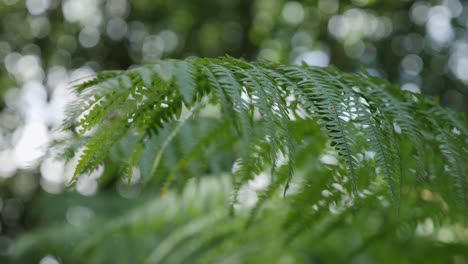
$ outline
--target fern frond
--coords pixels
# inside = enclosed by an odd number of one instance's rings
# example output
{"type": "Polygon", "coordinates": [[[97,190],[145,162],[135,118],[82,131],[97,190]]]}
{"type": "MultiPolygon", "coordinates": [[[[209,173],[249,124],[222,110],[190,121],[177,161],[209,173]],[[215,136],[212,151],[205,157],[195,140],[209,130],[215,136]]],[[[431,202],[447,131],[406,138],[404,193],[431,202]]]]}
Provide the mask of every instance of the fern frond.
{"type": "MultiPolygon", "coordinates": [[[[386,180],[393,204],[399,204],[403,179],[402,166],[415,167],[416,174],[430,185],[436,173],[443,170],[440,164],[431,164],[428,160],[446,157],[449,167],[443,174],[455,179],[462,200],[467,201],[466,173],[467,139],[468,123],[465,117],[447,113],[444,109],[421,96],[401,91],[391,84],[366,74],[345,74],[334,68],[324,68],[280,65],[264,61],[252,62],[227,57],[218,59],[162,60],[153,65],[142,66],[125,72],[105,73],[76,88],[80,98],[69,107],[69,116],[63,125],[69,129],[77,128],[84,138],[83,151],[75,171],[73,181],[81,174],[88,173],[97,168],[114,148],[129,135],[140,137],[139,142],[166,141],[158,134],[184,119],[181,114],[192,111],[200,105],[217,105],[221,110],[220,123],[227,125],[224,132],[237,159],[240,166],[234,178],[234,205],[238,190],[259,172],[269,171],[273,180],[269,189],[262,197],[271,197],[281,185],[287,190],[296,170],[305,167],[296,163],[299,145],[304,137],[308,137],[306,130],[299,128],[298,134],[290,128],[292,124],[305,121],[321,124],[330,140],[334,150],[339,154],[338,168],[346,167],[352,184],[346,184],[346,175],[342,177],[343,184],[351,189],[355,197],[359,197],[360,189],[377,180],[373,174],[363,173],[364,168],[370,168],[386,180]],[[415,151],[414,160],[403,160],[403,153],[415,151]],[[399,149],[404,142],[411,142],[411,148],[399,149]],[[277,163],[282,156],[288,165],[277,163]],[[367,158],[369,153],[376,153],[374,158],[367,158]],[[274,178],[281,169],[281,176],[274,178]]],[[[197,158],[195,153],[203,154],[203,146],[221,139],[221,135],[213,131],[213,138],[192,137],[201,141],[190,146],[182,143],[182,151],[178,150],[168,141],[160,152],[158,160],[167,160],[159,170],[164,173],[169,187],[177,175],[184,152],[192,161],[197,158]]],[[[129,157],[127,170],[144,158],[147,148],[141,152],[139,146],[129,157]]],[[[148,180],[156,175],[155,170],[143,170],[151,174],[143,177],[148,180]]],[[[419,188],[414,181],[408,181],[412,188],[419,188]]],[[[193,120],[197,119],[200,114],[194,113],[193,120]]]]}

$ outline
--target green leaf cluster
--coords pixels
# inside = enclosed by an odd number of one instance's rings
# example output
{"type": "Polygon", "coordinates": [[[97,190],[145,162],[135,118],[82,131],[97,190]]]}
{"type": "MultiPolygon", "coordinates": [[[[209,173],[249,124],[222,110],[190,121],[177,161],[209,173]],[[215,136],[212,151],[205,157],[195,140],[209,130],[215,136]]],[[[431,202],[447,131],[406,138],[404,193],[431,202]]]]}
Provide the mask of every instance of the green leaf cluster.
{"type": "MultiPolygon", "coordinates": [[[[214,59],[164,60],[129,70],[99,73],[94,79],[75,87],[78,99],[70,105],[63,128],[74,133],[74,137],[66,141],[67,158],[79,157],[72,182],[90,173],[111,159],[118,161],[130,186],[132,171],[137,169],[141,172],[140,189],[160,192],[162,198],[124,213],[96,235],[93,230],[102,223],[98,222],[65,232],[72,241],[81,241],[74,251],[76,256],[88,256],[91,262],[108,261],[112,256],[101,256],[107,247],[122,247],[139,262],[162,263],[182,263],[197,261],[205,263],[271,261],[318,262],[330,253],[335,261],[353,260],[371,263],[400,260],[404,263],[423,260],[429,253],[442,260],[450,259],[455,255],[466,255],[466,230],[461,225],[468,213],[468,119],[463,115],[441,107],[432,98],[400,90],[397,86],[363,72],[359,73],[344,73],[333,67],[325,68],[276,64],[267,61],[249,62],[229,57],[214,59]],[[202,190],[207,183],[206,174],[217,175],[230,174],[232,190],[223,187],[217,194],[221,203],[208,202],[204,190],[191,193],[190,199],[172,197],[174,188],[187,193],[186,183],[195,176],[202,190]],[[424,232],[424,222],[460,236],[438,237],[438,229],[424,232]],[[415,249],[402,258],[386,258],[409,245],[415,249]],[[254,186],[255,203],[244,201],[250,187],[254,186]],[[107,235],[122,236],[116,244],[104,240],[107,235]],[[267,179],[265,186],[255,187],[256,181],[263,177],[267,179]],[[128,243],[141,243],[141,247],[130,249],[128,243]],[[86,238],[80,232],[93,234],[86,238]]],[[[26,241],[56,239],[46,232],[26,241]]],[[[24,241],[16,255],[22,255],[29,248],[24,241]]]]}

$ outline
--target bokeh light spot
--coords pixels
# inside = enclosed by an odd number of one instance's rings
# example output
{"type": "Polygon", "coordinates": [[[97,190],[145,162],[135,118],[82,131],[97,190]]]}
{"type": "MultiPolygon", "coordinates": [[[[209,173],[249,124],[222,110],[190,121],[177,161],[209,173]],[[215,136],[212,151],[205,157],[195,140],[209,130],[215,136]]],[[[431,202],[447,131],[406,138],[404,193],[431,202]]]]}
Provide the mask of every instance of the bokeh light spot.
{"type": "Polygon", "coordinates": [[[302,22],[304,18],[304,9],[301,3],[293,1],[289,2],[287,2],[284,6],[282,12],[282,16],[285,21],[286,22],[293,25],[296,25],[302,22]]]}

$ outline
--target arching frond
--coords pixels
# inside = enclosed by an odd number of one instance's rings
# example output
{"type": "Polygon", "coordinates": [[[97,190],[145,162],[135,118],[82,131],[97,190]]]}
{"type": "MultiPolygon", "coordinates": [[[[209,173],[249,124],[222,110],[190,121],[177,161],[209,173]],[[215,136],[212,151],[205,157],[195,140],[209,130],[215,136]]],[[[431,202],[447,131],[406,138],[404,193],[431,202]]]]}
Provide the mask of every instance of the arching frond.
{"type": "Polygon", "coordinates": [[[361,262],[368,259],[381,263],[418,263],[429,259],[443,263],[453,260],[454,255],[467,257],[466,229],[458,224],[468,213],[468,118],[443,108],[425,96],[402,91],[396,86],[366,73],[354,74],[344,73],[332,67],[326,68],[282,65],[264,61],[248,62],[227,57],[218,59],[166,60],[125,71],[98,74],[94,79],[74,88],[79,99],[70,105],[63,127],[74,132],[72,138],[57,143],[63,158],[78,162],[72,182],[104,164],[103,184],[115,175],[122,175],[129,189],[137,187],[141,195],[127,201],[115,196],[105,206],[98,206],[102,194],[74,205],[63,198],[64,209],[46,207],[42,210],[58,210],[61,215],[76,207],[96,215],[93,221],[72,222],[56,226],[57,219],[49,220],[52,228],[24,236],[13,246],[12,255],[24,262],[36,262],[45,254],[51,254],[66,262],[106,263],[119,261],[133,263],[258,263],[269,262],[319,263],[325,257],[332,262],[361,262]],[[400,254],[408,248],[418,248],[409,254],[400,254]],[[144,196],[155,190],[161,195],[144,196]],[[139,179],[130,178],[139,172],[139,179]]]}
{"type": "MultiPolygon", "coordinates": [[[[405,187],[404,182],[408,182],[407,188],[420,188],[419,183],[445,197],[452,209],[450,195],[441,191],[440,183],[452,181],[459,195],[457,203],[468,204],[466,183],[467,127],[466,117],[452,114],[423,96],[401,91],[395,86],[365,73],[357,74],[342,73],[335,68],[318,68],[305,65],[290,66],[265,62],[248,62],[228,57],[218,59],[166,60],[127,71],[98,74],[95,79],[75,88],[80,97],[70,107],[64,127],[78,130],[84,140],[74,179],[97,168],[106,158],[109,152],[129,135],[136,135],[139,143],[128,157],[126,175],[131,175],[129,169],[138,166],[144,152],[144,145],[153,140],[162,140],[160,133],[180,121],[190,112],[195,120],[204,114],[205,107],[220,109],[211,111],[225,128],[208,132],[209,137],[195,137],[201,141],[193,144],[192,150],[186,151],[192,160],[203,153],[203,147],[222,138],[235,143],[230,145],[237,160],[237,167],[234,178],[234,205],[240,188],[254,179],[260,172],[269,172],[270,185],[261,197],[260,204],[272,197],[277,189],[287,190],[290,182],[294,182],[294,171],[304,171],[305,163],[296,163],[299,145],[304,144],[312,148],[311,141],[303,142],[302,138],[307,138],[307,129],[295,126],[296,131],[292,131],[291,125],[299,122],[311,122],[322,127],[332,146],[331,151],[339,154],[338,167],[335,173],[341,175],[338,183],[351,190],[353,199],[357,199],[364,188],[373,182],[385,179],[393,205],[399,206],[401,193],[405,187]],[[447,168],[429,160],[447,159],[447,168]],[[346,171],[341,170],[344,164],[346,171]]],[[[158,165],[172,140],[167,140],[155,160],[158,165]]],[[[175,174],[169,173],[166,187],[172,183],[175,174]]],[[[143,178],[149,179],[155,175],[154,169],[143,178]]]]}

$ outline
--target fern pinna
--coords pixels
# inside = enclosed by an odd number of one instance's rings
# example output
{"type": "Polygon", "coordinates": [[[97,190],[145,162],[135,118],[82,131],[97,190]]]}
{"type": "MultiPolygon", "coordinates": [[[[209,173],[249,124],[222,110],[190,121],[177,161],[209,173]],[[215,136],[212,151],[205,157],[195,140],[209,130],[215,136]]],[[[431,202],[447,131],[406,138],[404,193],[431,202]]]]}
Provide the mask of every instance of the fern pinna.
{"type": "MultiPolygon", "coordinates": [[[[222,140],[229,141],[237,156],[234,184],[234,205],[241,186],[263,171],[268,171],[271,178],[270,188],[288,193],[288,187],[304,164],[295,162],[298,156],[314,147],[314,139],[308,137],[308,130],[293,124],[311,122],[319,124],[329,139],[331,150],[339,155],[334,175],[356,203],[363,194],[375,181],[385,180],[388,191],[386,196],[397,209],[413,187],[422,186],[442,197],[455,216],[460,209],[468,212],[468,141],[467,137],[468,123],[466,117],[438,106],[433,100],[421,95],[403,91],[394,85],[363,72],[358,74],[344,73],[332,67],[325,68],[276,64],[264,61],[252,62],[227,57],[216,59],[167,60],[125,71],[102,72],[92,80],[74,87],[78,98],[68,109],[68,117],[62,128],[75,131],[75,142],[80,142],[81,148],[75,143],[74,151],[81,151],[72,182],[80,175],[90,173],[103,163],[111,149],[125,141],[129,135],[138,138],[122,163],[129,178],[132,169],[141,166],[143,153],[148,153],[149,143],[163,128],[174,127],[174,134],[178,133],[175,122],[182,126],[191,118],[198,118],[207,107],[219,106],[217,119],[223,129],[208,131],[210,137],[196,139],[192,146],[186,146],[188,161],[204,156],[203,148],[212,141],[222,140]],[[445,189],[449,183],[458,194],[456,198],[445,189]]],[[[170,187],[174,180],[170,173],[156,174],[159,159],[152,170],[146,170],[145,179],[156,178],[170,187]]],[[[274,191],[266,191],[259,203],[271,196],[274,191]]],[[[303,183],[315,175],[300,176],[303,183]]]]}

